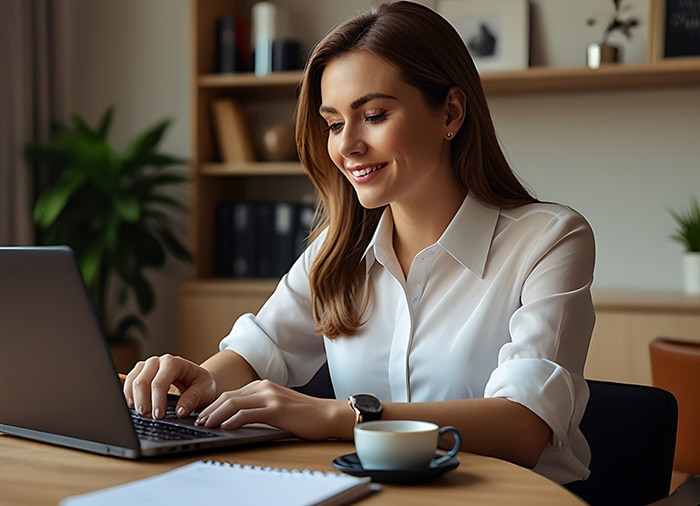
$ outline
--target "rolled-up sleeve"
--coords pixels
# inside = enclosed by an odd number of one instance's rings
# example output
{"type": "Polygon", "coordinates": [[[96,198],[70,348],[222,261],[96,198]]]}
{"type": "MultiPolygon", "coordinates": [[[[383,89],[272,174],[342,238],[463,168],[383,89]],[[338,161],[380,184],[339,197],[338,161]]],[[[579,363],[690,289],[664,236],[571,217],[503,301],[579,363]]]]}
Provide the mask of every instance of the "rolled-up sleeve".
{"type": "MultiPolygon", "coordinates": [[[[590,293],[595,259],[595,246],[591,229],[581,216],[568,209],[561,213],[554,214],[547,226],[543,227],[529,254],[520,295],[521,305],[512,315],[509,325],[511,341],[502,346],[499,353],[498,366],[492,373],[485,388],[485,397],[504,397],[524,405],[545,421],[552,430],[552,437],[539,464],[546,467],[551,454],[558,454],[556,461],[563,475],[584,474],[591,457],[584,439],[578,428],[588,400],[588,388],[583,375],[585,360],[595,320],[595,315],[590,293]],[[561,452],[570,454],[570,458],[562,458],[561,452]]],[[[558,474],[558,469],[550,470],[546,473],[550,476],[558,474]]]]}

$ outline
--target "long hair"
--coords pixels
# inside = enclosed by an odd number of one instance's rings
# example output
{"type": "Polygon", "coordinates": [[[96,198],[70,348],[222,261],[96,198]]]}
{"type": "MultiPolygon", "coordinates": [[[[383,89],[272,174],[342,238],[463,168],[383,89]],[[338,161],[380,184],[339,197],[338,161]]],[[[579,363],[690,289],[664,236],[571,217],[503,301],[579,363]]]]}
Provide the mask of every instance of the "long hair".
{"type": "Polygon", "coordinates": [[[500,147],[477,70],[460,36],[448,21],[427,7],[407,0],[380,5],[363,11],[330,31],[316,46],[308,59],[300,86],[296,115],[296,140],[301,163],[319,193],[318,218],[311,237],[315,238],[325,229],[327,235],[312,264],[310,275],[314,317],[320,332],[330,338],[355,334],[361,325],[369,295],[365,286],[365,267],[362,258],[384,208],[366,209],[362,207],[351,184],[333,163],[327,151],[326,125],[319,113],[321,102],[321,77],[326,66],[337,57],[352,51],[368,51],[395,66],[401,79],[419,90],[427,106],[436,109],[443,105],[451,87],[461,88],[466,97],[465,121],[450,143],[453,170],[464,191],[485,204],[496,207],[513,207],[537,201],[524,187],[511,169],[500,147]]]}

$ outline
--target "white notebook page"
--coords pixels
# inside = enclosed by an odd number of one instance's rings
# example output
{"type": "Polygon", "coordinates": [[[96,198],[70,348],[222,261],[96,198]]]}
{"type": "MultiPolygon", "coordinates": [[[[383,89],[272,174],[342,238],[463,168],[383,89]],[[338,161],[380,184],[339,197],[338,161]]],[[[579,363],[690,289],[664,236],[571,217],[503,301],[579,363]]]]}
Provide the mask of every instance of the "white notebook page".
{"type": "Polygon", "coordinates": [[[195,504],[276,505],[323,505],[346,504],[379,488],[371,483],[369,478],[357,477],[336,473],[272,469],[217,462],[199,461],[156,476],[118,486],[67,498],[60,502],[60,506],[131,506],[165,504],[169,506],[191,506],[195,504]]]}

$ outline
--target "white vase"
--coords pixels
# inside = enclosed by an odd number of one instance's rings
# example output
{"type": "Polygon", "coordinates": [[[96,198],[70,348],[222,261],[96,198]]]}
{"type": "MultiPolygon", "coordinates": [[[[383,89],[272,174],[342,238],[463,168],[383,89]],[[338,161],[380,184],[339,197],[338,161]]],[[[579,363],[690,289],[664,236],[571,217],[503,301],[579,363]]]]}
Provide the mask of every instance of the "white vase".
{"type": "Polygon", "coordinates": [[[690,295],[700,295],[700,252],[692,252],[686,251],[683,256],[684,278],[684,282],[685,292],[690,295]]]}
{"type": "Polygon", "coordinates": [[[600,68],[603,65],[617,63],[619,59],[619,47],[613,46],[607,44],[591,43],[587,48],[586,59],[588,67],[592,69],[600,68]]]}

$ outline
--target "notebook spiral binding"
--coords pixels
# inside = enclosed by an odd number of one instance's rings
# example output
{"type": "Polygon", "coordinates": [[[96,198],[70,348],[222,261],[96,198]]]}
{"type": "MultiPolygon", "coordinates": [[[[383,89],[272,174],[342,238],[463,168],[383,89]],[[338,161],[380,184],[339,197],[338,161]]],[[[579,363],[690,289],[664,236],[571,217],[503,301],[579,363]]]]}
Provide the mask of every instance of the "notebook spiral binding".
{"type": "Polygon", "coordinates": [[[303,476],[317,476],[342,478],[346,478],[346,475],[335,472],[316,471],[307,469],[296,469],[276,468],[269,466],[262,466],[246,464],[242,464],[235,462],[208,460],[204,463],[221,467],[227,467],[236,469],[260,471],[283,474],[287,474],[303,476]]]}

